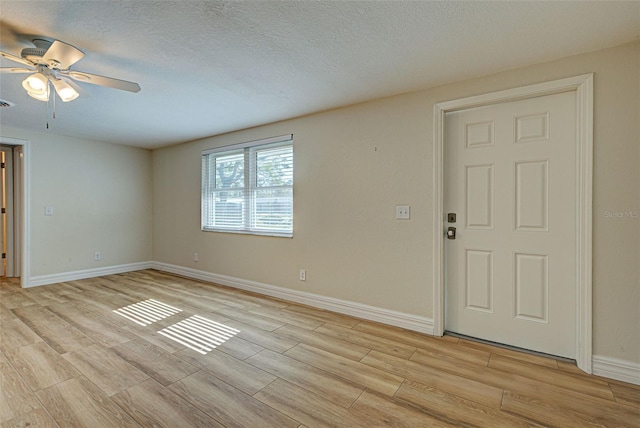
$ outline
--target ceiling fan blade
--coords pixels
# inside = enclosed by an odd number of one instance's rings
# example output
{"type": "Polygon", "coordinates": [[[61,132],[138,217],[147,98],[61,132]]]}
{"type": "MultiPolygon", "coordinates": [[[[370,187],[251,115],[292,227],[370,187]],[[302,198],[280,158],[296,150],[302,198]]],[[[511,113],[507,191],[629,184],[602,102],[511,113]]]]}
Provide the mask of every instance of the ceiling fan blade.
{"type": "Polygon", "coordinates": [[[75,71],[67,71],[60,74],[67,75],[76,81],[98,85],[131,92],[139,92],[141,89],[139,84],[132,82],[83,72],[75,71]]]}
{"type": "Polygon", "coordinates": [[[26,60],[22,58],[8,53],[2,52],[0,50],[0,56],[1,56],[12,61],[31,66],[32,64],[26,60]]]}
{"type": "Polygon", "coordinates": [[[31,73],[35,72],[35,69],[22,68],[10,67],[1,67],[0,69],[0,73],[31,73]]]}
{"type": "Polygon", "coordinates": [[[67,69],[73,64],[80,60],[84,56],[83,52],[73,46],[57,40],[56,39],[42,57],[48,63],[55,66],[56,68],[67,69]]]}

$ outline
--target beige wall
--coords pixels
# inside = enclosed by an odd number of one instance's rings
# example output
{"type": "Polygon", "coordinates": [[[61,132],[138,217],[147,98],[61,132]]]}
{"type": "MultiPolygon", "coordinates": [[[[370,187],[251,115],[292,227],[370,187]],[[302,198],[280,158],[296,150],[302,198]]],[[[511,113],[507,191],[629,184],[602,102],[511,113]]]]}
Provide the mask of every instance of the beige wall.
{"type": "Polygon", "coordinates": [[[640,362],[640,217],[616,217],[606,213],[640,212],[640,42],[504,73],[384,99],[154,151],[144,150],[4,127],[0,135],[31,141],[31,277],[154,260],[424,316],[432,317],[432,183],[433,105],[438,102],[591,72],[595,74],[594,179],[594,354],[640,362]],[[209,148],[293,132],[295,141],[294,239],[200,232],[200,151],[209,148]],[[395,221],[395,205],[411,204],[411,221],[395,221]],[[43,216],[46,204],[55,208],[54,217],[43,216]],[[307,282],[298,281],[298,270],[307,269],[307,282]],[[104,260],[93,262],[93,252],[101,251],[104,260]],[[200,253],[200,262],[193,262],[193,252],[200,253]]]}
{"type": "Polygon", "coordinates": [[[31,148],[30,171],[31,210],[30,277],[148,261],[152,258],[151,240],[152,192],[151,151],[43,133],[31,132],[3,127],[0,135],[29,141],[31,148]],[[54,214],[51,218],[44,215],[44,206],[53,206],[54,214]],[[97,250],[102,253],[102,261],[94,261],[94,254],[97,250]]]}
{"type": "Polygon", "coordinates": [[[432,317],[432,183],[433,105],[437,102],[592,72],[595,76],[594,179],[594,353],[640,363],[640,217],[608,217],[605,212],[640,212],[640,103],[640,43],[636,43],[463,82],[384,99],[153,151],[153,254],[154,260],[428,317],[432,317]],[[293,239],[200,232],[200,150],[288,133],[295,135],[294,235],[293,239]],[[395,205],[411,205],[411,221],[395,221],[395,205]],[[307,282],[298,281],[298,270],[307,269],[307,282]],[[200,262],[193,262],[193,252],[200,253],[200,262]]]}

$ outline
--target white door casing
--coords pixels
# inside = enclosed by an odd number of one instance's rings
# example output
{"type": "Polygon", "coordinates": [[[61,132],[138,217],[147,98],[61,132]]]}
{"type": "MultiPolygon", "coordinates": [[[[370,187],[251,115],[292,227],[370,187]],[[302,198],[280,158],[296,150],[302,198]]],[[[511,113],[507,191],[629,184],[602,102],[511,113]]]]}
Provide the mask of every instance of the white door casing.
{"type": "Polygon", "coordinates": [[[13,277],[22,277],[21,266],[22,268],[22,241],[23,219],[22,215],[23,203],[22,198],[24,190],[22,184],[22,170],[24,158],[23,150],[23,146],[14,146],[13,155],[13,176],[14,180],[13,184],[14,188],[13,197],[13,214],[14,226],[13,240],[14,258],[13,262],[14,268],[13,277]]]}
{"type": "MultiPolygon", "coordinates": [[[[434,269],[434,334],[442,335],[445,328],[445,245],[446,213],[444,209],[445,154],[445,117],[448,113],[495,104],[568,92],[574,97],[575,115],[575,171],[570,178],[575,186],[575,197],[572,201],[574,210],[573,235],[574,246],[572,279],[574,284],[575,332],[574,355],[580,368],[591,373],[592,337],[591,258],[592,176],[593,76],[589,74],[580,76],[436,104],[434,108],[434,269]]],[[[531,271],[526,275],[520,275],[524,279],[538,276],[551,266],[549,257],[543,251],[515,252],[510,255],[509,266],[519,266],[520,273],[531,271]]],[[[514,164],[512,171],[515,181],[515,170],[519,169],[521,185],[523,179],[547,174],[551,171],[547,163],[534,158],[520,164],[514,164]]],[[[495,169],[490,167],[490,162],[477,162],[465,171],[472,186],[476,186],[480,179],[485,181],[493,179],[492,185],[496,185],[495,169]]],[[[482,248],[477,248],[462,259],[474,270],[495,264],[494,255],[482,248]]],[[[541,217],[531,216],[532,211],[527,210],[526,201],[520,201],[523,207],[520,228],[526,230],[527,224],[541,217]]],[[[492,211],[493,219],[478,217],[469,220],[479,232],[487,221],[496,221],[495,215],[498,210],[496,205],[492,211]]],[[[546,316],[527,305],[519,309],[524,316],[528,311],[534,317],[546,316]]],[[[470,133],[480,135],[484,132],[482,126],[471,128],[470,133]]],[[[509,228],[515,228],[518,220],[512,212],[509,228]]],[[[533,114],[529,125],[546,119],[533,114]]],[[[482,306],[482,298],[472,294],[477,306],[482,306]]],[[[531,236],[537,234],[533,230],[523,232],[531,236]]],[[[475,195],[475,203],[482,203],[482,199],[475,195]]],[[[460,219],[455,226],[463,229],[460,219]]],[[[515,211],[515,202],[508,210],[515,211]]],[[[516,302],[509,295],[510,304],[516,302]]],[[[480,144],[480,137],[474,144],[480,144]]],[[[461,221],[467,222],[463,215],[461,221]]]]}
{"type": "Polygon", "coordinates": [[[457,213],[457,221],[446,224],[457,228],[457,238],[445,240],[446,330],[488,340],[568,358],[575,358],[575,151],[575,92],[566,92],[446,113],[444,157],[445,161],[444,206],[446,213],[457,213]]]}

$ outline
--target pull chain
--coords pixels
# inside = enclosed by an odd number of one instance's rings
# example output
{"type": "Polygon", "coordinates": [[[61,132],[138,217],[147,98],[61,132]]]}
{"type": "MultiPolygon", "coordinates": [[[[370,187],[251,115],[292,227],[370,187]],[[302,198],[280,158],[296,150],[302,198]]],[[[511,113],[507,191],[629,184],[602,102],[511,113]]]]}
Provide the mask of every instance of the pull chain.
{"type": "MultiPolygon", "coordinates": [[[[49,116],[49,99],[47,99],[46,104],[46,129],[49,129],[49,124],[48,120],[49,116]]],[[[50,83],[47,79],[47,91],[50,95],[50,83]]]]}
{"type": "Polygon", "coordinates": [[[55,121],[56,117],[56,92],[51,90],[51,83],[48,79],[47,84],[47,89],[48,93],[50,96],[46,101],[46,129],[49,129],[49,104],[51,100],[52,108],[52,117],[55,121]]]}

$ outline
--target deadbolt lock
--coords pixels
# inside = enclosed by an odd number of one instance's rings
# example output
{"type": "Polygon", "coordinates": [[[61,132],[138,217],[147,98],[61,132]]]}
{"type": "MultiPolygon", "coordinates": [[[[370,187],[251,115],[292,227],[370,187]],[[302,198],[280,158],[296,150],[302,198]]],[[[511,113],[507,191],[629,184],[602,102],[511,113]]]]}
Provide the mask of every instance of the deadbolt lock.
{"type": "Polygon", "coordinates": [[[455,223],[456,221],[456,213],[448,213],[447,216],[447,222],[451,223],[455,223]]]}

